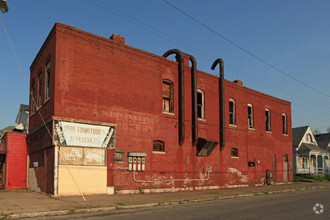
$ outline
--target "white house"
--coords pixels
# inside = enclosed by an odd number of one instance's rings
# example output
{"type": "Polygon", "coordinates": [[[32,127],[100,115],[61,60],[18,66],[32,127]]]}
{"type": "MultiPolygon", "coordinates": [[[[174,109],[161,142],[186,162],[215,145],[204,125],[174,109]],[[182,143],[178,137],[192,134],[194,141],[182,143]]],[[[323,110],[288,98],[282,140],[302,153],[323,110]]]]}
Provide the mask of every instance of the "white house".
{"type": "Polygon", "coordinates": [[[329,155],[329,151],[319,147],[317,142],[310,127],[311,126],[305,126],[292,129],[293,149],[293,175],[300,174],[330,174],[329,166],[330,167],[329,155]]]}

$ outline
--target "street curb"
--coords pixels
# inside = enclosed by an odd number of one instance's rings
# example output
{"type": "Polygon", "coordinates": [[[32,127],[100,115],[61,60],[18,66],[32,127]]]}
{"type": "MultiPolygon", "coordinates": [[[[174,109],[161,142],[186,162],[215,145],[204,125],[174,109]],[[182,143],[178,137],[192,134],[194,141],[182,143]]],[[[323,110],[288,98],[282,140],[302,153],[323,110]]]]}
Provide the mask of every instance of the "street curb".
{"type": "Polygon", "coordinates": [[[9,219],[26,218],[30,218],[50,216],[60,215],[75,214],[87,213],[104,212],[117,210],[130,209],[145,208],[159,206],[164,206],[184,204],[202,202],[227,199],[238,198],[248,197],[261,195],[274,194],[289,192],[301,191],[318,189],[322,189],[329,188],[329,186],[315,186],[313,187],[307,187],[277,191],[268,191],[256,193],[252,193],[242,194],[227,196],[212,197],[204,199],[196,199],[167,202],[151,203],[135,205],[128,205],[105,207],[89,208],[85,208],[70,210],[63,210],[49,211],[29,213],[9,214],[0,216],[0,218],[9,219]]]}

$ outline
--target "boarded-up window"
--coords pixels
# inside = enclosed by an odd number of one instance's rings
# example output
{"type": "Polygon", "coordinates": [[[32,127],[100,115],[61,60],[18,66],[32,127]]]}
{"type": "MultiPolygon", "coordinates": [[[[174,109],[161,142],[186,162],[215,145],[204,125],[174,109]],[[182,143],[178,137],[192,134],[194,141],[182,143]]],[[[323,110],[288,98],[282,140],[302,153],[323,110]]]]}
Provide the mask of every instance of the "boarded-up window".
{"type": "Polygon", "coordinates": [[[266,109],[265,108],[265,112],[266,126],[266,131],[271,131],[271,117],[270,110],[266,109]]]}
{"type": "Polygon", "coordinates": [[[163,81],[163,112],[171,113],[175,112],[173,110],[173,83],[169,81],[165,80],[167,81],[163,81]]]}
{"type": "Polygon", "coordinates": [[[197,93],[197,112],[198,118],[203,119],[205,118],[204,113],[204,92],[202,90],[198,90],[197,93]]]}
{"type": "Polygon", "coordinates": [[[254,127],[254,119],[253,106],[250,104],[248,104],[248,128],[253,129],[254,127]]]}
{"type": "Polygon", "coordinates": [[[165,152],[165,143],[163,141],[157,140],[153,142],[153,151],[164,152],[165,152]]]}
{"type": "Polygon", "coordinates": [[[287,123],[287,119],[286,114],[282,114],[282,126],[283,134],[288,134],[287,123]]]}
{"type": "Polygon", "coordinates": [[[236,121],[235,102],[234,100],[229,100],[229,124],[234,125],[236,125],[236,121]]]}

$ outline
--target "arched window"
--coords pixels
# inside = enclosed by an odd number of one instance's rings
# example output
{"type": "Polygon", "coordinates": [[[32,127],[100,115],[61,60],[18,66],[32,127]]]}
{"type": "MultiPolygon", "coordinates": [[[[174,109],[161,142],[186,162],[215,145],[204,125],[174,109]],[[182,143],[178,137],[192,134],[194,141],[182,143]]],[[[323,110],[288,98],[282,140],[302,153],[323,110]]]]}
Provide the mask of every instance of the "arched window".
{"type": "Polygon", "coordinates": [[[236,108],[235,101],[232,99],[230,99],[229,102],[229,124],[232,125],[236,125],[236,108]]]}
{"type": "Polygon", "coordinates": [[[197,114],[198,118],[203,119],[205,118],[205,113],[204,115],[205,110],[204,99],[205,95],[204,97],[204,91],[199,89],[197,91],[197,114]]]}
{"type": "Polygon", "coordinates": [[[165,152],[165,144],[164,142],[159,140],[155,140],[154,142],[153,140],[153,151],[160,152],[165,152]]]}
{"type": "Polygon", "coordinates": [[[238,149],[236,148],[232,148],[231,151],[231,157],[238,157],[238,149]]]}

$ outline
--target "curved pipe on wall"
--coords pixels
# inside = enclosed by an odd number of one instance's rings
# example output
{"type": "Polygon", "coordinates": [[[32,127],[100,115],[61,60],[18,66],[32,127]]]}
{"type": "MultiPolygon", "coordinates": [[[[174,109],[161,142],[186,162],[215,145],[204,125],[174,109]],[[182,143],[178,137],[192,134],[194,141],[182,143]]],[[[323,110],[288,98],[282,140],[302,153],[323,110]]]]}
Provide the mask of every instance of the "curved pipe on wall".
{"type": "Polygon", "coordinates": [[[191,78],[192,106],[192,145],[195,146],[197,145],[198,139],[198,124],[197,105],[197,63],[195,58],[191,55],[189,55],[189,60],[191,61],[192,65],[191,74],[191,78]]]}
{"type": "Polygon", "coordinates": [[[222,59],[220,58],[216,60],[215,60],[211,68],[213,71],[217,65],[218,63],[219,65],[220,76],[219,79],[219,117],[220,123],[219,121],[220,127],[220,150],[223,150],[225,146],[225,113],[224,108],[225,104],[224,99],[224,63],[222,59]]]}
{"type": "Polygon", "coordinates": [[[163,54],[163,57],[167,58],[168,56],[172,54],[176,54],[176,60],[179,64],[179,111],[179,145],[182,146],[184,142],[185,138],[185,125],[184,106],[184,63],[183,54],[180,50],[176,49],[172,49],[170,50],[169,50],[163,54]]]}

